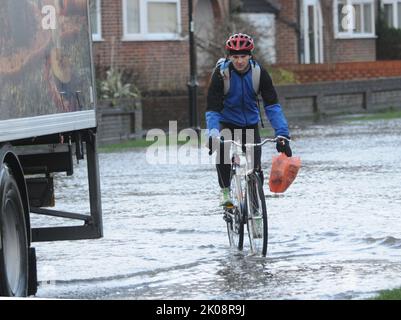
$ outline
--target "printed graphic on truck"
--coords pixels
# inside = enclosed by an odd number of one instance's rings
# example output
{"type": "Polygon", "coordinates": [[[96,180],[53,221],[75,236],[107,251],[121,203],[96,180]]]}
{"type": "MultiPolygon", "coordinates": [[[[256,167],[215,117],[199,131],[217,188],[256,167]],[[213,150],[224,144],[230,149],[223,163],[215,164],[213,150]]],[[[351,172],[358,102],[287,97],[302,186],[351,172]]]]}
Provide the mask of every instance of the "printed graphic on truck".
{"type": "Polygon", "coordinates": [[[89,29],[87,15],[87,0],[26,0],[22,1],[8,0],[2,0],[2,6],[0,10],[0,120],[4,120],[25,117],[88,110],[93,108],[92,87],[91,52],[88,33],[89,29]]]}

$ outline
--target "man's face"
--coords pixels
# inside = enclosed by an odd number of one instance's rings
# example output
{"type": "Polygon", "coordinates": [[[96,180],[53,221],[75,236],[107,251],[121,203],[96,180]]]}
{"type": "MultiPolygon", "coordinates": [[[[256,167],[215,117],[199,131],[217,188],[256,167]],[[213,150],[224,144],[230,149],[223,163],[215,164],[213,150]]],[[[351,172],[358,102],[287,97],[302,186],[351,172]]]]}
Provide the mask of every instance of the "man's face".
{"type": "Polygon", "coordinates": [[[249,64],[249,61],[251,57],[251,55],[239,54],[241,55],[230,55],[229,59],[230,59],[233,64],[235,69],[240,72],[242,72],[246,71],[249,64]]]}

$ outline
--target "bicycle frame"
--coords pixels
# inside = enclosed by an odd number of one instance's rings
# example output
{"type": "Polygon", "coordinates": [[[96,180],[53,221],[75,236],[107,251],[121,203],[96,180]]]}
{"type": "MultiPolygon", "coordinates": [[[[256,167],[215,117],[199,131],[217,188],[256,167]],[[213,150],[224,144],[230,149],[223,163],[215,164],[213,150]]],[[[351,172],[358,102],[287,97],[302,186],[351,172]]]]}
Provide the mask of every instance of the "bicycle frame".
{"type": "MultiPolygon", "coordinates": [[[[263,207],[263,212],[262,216],[256,215],[252,209],[249,213],[248,202],[251,201],[248,195],[248,188],[257,174],[255,171],[253,163],[253,153],[251,149],[257,146],[262,146],[268,142],[276,142],[280,139],[290,140],[279,136],[274,139],[265,139],[262,143],[241,144],[234,140],[221,141],[222,144],[229,143],[232,145],[231,154],[231,180],[231,184],[234,184],[235,194],[233,195],[237,202],[230,208],[226,208],[224,218],[226,220],[230,244],[232,247],[235,246],[241,251],[243,247],[243,236],[244,232],[243,225],[247,223],[248,231],[248,235],[252,251],[257,252],[259,247],[256,243],[261,239],[264,241],[261,253],[265,257],[267,248],[267,222],[266,205],[264,201],[259,208],[263,207]],[[264,226],[262,232],[254,232],[260,228],[255,227],[255,219],[261,219],[264,215],[264,226]],[[241,162],[240,153],[237,148],[241,148],[241,155],[243,155],[243,145],[245,148],[245,167],[241,162]],[[242,188],[242,178],[244,178],[244,185],[242,188]],[[241,226],[238,226],[238,221],[241,226]]],[[[262,186],[259,184],[261,195],[261,199],[264,199],[262,186]]]]}
{"type": "Polygon", "coordinates": [[[260,147],[268,142],[272,142],[274,143],[281,139],[289,141],[291,140],[287,138],[282,136],[278,136],[275,138],[268,138],[259,143],[250,143],[242,144],[234,140],[222,140],[221,143],[224,144],[232,144],[233,149],[232,150],[231,160],[232,164],[232,170],[235,170],[240,167],[240,162],[236,163],[235,162],[239,157],[238,148],[245,146],[246,151],[245,152],[245,161],[246,159],[245,168],[245,176],[249,176],[251,174],[255,172],[252,161],[253,152],[249,152],[255,147],[260,147]]]}

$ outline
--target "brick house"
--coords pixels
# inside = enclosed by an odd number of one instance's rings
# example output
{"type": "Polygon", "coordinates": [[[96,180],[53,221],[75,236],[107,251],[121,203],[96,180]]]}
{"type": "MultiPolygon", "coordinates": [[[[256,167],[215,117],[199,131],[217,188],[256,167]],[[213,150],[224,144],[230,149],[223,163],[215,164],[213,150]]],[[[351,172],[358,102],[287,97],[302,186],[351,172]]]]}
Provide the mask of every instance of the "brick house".
{"type": "MultiPolygon", "coordinates": [[[[264,30],[266,40],[256,44],[265,51],[269,62],[292,71],[301,83],[401,76],[401,61],[376,61],[376,36],[375,23],[378,16],[379,7],[382,7],[387,25],[401,29],[401,0],[193,0],[195,25],[200,37],[206,39],[213,30],[213,23],[227,17],[235,3],[242,2],[240,14],[243,18],[253,22],[258,30],[264,30]],[[355,9],[353,19],[349,19],[349,11],[342,9],[355,9]]],[[[166,129],[169,119],[177,120],[183,128],[188,122],[188,106],[187,85],[189,77],[188,4],[188,0],[91,0],[92,6],[93,56],[99,73],[113,65],[118,68],[132,73],[132,78],[141,91],[148,94],[143,100],[143,128],[157,127],[166,129]]],[[[198,112],[202,113],[205,106],[204,96],[200,95],[198,112]]],[[[198,54],[198,65],[204,63],[198,54]]]]}
{"type": "MultiPolygon", "coordinates": [[[[265,40],[258,44],[266,54],[266,60],[272,64],[289,65],[309,64],[321,63],[332,64],[345,62],[376,61],[376,33],[375,26],[380,5],[383,10],[385,19],[390,26],[401,28],[401,0],[242,0],[238,1],[220,0],[193,0],[196,31],[201,38],[206,39],[213,30],[213,23],[227,17],[234,3],[241,3],[240,14],[244,19],[252,22],[257,30],[263,30],[265,40]]],[[[185,91],[189,75],[188,16],[188,0],[91,0],[93,7],[92,17],[94,34],[94,53],[95,63],[99,70],[108,68],[112,63],[117,67],[132,72],[136,83],[142,91],[155,91],[162,92],[185,91]]],[[[202,56],[198,54],[198,65],[203,65],[202,56]]]]}
{"type": "Polygon", "coordinates": [[[241,0],[242,4],[240,9],[244,18],[253,23],[258,30],[262,29],[270,44],[258,43],[266,48],[267,55],[271,62],[295,73],[297,80],[303,83],[312,82],[360,79],[380,77],[392,77],[401,75],[401,61],[376,61],[377,32],[376,27],[380,7],[385,22],[388,26],[401,29],[401,0],[257,0],[241,0]],[[260,22],[264,22],[264,29],[260,22]]]}
{"type": "MultiPolygon", "coordinates": [[[[186,90],[186,85],[189,78],[189,52],[188,29],[188,0],[91,0],[92,31],[94,43],[93,48],[94,61],[98,71],[103,71],[113,65],[128,72],[132,71],[132,77],[139,88],[145,92],[153,91],[162,92],[174,92],[186,90]]],[[[218,19],[227,15],[229,7],[229,0],[193,0],[194,6],[194,11],[198,10],[208,19],[218,19]]]]}
{"type": "Polygon", "coordinates": [[[358,61],[376,61],[376,42],[375,23],[378,12],[378,0],[262,0],[242,0],[242,11],[245,15],[250,15],[249,21],[270,21],[274,19],[275,23],[268,23],[264,33],[271,37],[274,44],[274,62],[279,64],[330,63],[358,61]]]}
{"type": "Polygon", "coordinates": [[[401,29],[401,0],[269,0],[241,0],[242,4],[241,9],[242,15],[254,22],[256,27],[260,28],[260,21],[265,21],[265,32],[268,37],[274,37],[271,41],[275,45],[274,60],[277,64],[330,63],[360,61],[376,61],[376,24],[380,6],[384,14],[384,19],[389,26],[401,29]],[[275,20],[275,24],[266,22],[275,20]]]}
{"type": "Polygon", "coordinates": [[[239,12],[239,17],[251,26],[251,30],[247,31],[250,35],[255,36],[253,30],[257,30],[258,34],[263,36],[258,37],[256,44],[258,48],[259,55],[263,55],[263,60],[271,64],[275,64],[277,62],[276,35],[277,29],[276,22],[276,18],[280,10],[280,6],[278,2],[274,1],[246,0],[241,0],[239,7],[233,9],[239,12]]]}

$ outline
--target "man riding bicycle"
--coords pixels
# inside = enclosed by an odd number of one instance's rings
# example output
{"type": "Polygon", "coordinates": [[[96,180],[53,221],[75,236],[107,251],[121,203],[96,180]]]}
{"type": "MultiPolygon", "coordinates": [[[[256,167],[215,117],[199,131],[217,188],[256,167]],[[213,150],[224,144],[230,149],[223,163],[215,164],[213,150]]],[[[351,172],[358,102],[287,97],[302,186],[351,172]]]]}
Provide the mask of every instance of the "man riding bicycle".
{"type": "MultiPolygon", "coordinates": [[[[234,140],[234,133],[239,131],[242,143],[247,143],[250,139],[252,143],[261,143],[258,124],[260,120],[260,110],[258,104],[258,93],[261,94],[266,115],[277,137],[282,136],[290,139],[289,129],[270,76],[265,69],[252,59],[252,52],[254,48],[254,40],[246,34],[237,33],[230,36],[226,43],[225,48],[227,52],[227,58],[214,71],[208,88],[206,118],[208,133],[208,145],[212,151],[217,150],[217,158],[216,165],[219,184],[221,188],[220,201],[220,206],[232,206],[232,201],[230,194],[230,176],[231,164],[224,162],[223,158],[227,159],[228,148],[220,148],[220,135],[223,130],[229,130],[234,140]],[[260,79],[255,80],[255,75],[260,75],[260,79]],[[258,88],[254,88],[255,82],[259,83],[258,88]]],[[[258,173],[263,183],[263,173],[261,169],[261,147],[255,147],[253,160],[254,168],[258,173]]],[[[277,152],[282,152],[291,158],[292,152],[288,140],[278,139],[276,146],[277,152]]]]}

